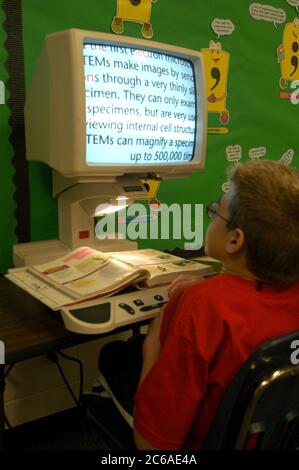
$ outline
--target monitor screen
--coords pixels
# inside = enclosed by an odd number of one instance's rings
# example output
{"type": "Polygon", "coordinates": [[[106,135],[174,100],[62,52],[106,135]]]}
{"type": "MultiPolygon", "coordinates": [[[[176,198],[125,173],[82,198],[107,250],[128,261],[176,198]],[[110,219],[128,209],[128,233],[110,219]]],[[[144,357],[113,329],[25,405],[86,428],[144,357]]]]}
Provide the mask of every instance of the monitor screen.
{"type": "Polygon", "coordinates": [[[143,177],[156,174],[161,178],[185,176],[204,168],[207,125],[206,100],[203,60],[201,52],[158,42],[117,35],[73,29],[46,35],[44,47],[37,61],[27,92],[25,107],[25,120],[27,159],[44,162],[64,177],[74,177],[91,181],[116,180],[119,176],[133,174],[143,177]]]}
{"type": "Polygon", "coordinates": [[[85,83],[86,121],[86,164],[91,165],[115,164],[128,165],[152,165],[156,163],[166,165],[191,161],[193,157],[196,137],[196,96],[194,67],[190,60],[160,52],[150,51],[133,47],[127,47],[110,44],[101,44],[97,42],[85,42],[83,46],[85,83]]]}

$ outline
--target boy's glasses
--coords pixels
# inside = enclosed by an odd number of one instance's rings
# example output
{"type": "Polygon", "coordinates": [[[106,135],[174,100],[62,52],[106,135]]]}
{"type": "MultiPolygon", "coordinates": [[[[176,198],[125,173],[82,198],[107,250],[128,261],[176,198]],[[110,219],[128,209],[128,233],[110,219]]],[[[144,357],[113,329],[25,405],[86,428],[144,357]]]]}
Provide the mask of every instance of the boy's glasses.
{"type": "Polygon", "coordinates": [[[213,220],[215,217],[216,216],[217,216],[228,223],[231,222],[230,220],[224,217],[218,213],[219,203],[217,202],[212,202],[206,206],[206,213],[208,217],[209,218],[213,220]]]}

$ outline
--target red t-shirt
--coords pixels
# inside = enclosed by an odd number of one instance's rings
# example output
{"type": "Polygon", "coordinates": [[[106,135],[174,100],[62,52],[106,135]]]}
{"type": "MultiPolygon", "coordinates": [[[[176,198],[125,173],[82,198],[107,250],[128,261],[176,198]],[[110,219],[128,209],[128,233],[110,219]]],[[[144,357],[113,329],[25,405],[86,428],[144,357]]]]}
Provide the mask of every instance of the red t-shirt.
{"type": "Polygon", "coordinates": [[[258,291],[256,282],[247,280],[228,274],[221,274],[189,287],[182,292],[171,298],[164,311],[160,337],[162,347],[159,359],[137,390],[135,397],[134,427],[148,442],[161,449],[202,449],[210,425],[225,390],[230,381],[250,354],[262,343],[272,338],[294,330],[299,329],[299,280],[287,287],[274,287],[264,284],[262,290],[258,291]]]}

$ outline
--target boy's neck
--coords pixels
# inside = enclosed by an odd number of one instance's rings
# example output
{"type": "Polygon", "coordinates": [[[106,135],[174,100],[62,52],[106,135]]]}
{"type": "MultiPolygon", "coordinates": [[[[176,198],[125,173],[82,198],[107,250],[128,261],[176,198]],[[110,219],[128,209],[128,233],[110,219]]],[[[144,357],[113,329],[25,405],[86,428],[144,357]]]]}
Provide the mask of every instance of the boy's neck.
{"type": "Polygon", "coordinates": [[[248,269],[245,263],[241,262],[236,262],[224,261],[222,267],[222,272],[231,274],[246,279],[254,281],[260,281],[260,279],[250,271],[248,269]]]}

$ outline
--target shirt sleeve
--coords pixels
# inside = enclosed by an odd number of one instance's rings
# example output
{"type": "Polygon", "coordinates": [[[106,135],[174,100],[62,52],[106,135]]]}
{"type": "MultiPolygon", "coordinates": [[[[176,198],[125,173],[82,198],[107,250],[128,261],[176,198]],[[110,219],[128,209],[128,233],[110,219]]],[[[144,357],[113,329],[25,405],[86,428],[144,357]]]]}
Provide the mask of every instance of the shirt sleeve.
{"type": "Polygon", "coordinates": [[[208,336],[209,329],[217,327],[214,322],[207,313],[197,312],[198,308],[192,308],[184,309],[184,303],[177,308],[181,311],[176,314],[175,325],[165,339],[159,359],[140,385],[135,396],[134,428],[147,440],[152,444],[161,449],[167,450],[182,449],[201,402],[206,394],[210,362],[213,358],[213,352],[221,340],[221,326],[218,325],[218,335],[213,334],[213,340],[211,345],[208,336]]]}

